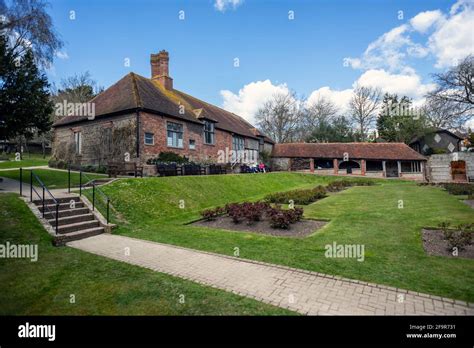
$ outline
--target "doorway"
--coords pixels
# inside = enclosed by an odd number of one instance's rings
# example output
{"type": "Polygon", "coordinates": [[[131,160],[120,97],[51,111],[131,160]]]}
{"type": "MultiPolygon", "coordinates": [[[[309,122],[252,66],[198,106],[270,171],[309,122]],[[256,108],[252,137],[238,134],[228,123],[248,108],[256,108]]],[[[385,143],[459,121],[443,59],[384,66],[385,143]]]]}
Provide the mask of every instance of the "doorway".
{"type": "Polygon", "coordinates": [[[386,177],[399,177],[398,169],[398,165],[397,161],[386,161],[386,166],[385,164],[386,170],[386,177]]]}

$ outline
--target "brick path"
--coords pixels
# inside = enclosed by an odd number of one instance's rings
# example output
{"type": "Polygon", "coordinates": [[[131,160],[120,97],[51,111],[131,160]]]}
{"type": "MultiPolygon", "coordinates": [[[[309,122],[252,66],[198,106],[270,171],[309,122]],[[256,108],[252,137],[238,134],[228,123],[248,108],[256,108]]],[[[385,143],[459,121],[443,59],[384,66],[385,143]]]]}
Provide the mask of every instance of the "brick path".
{"type": "Polygon", "coordinates": [[[251,298],[298,312],[303,314],[318,315],[474,315],[474,304],[379,285],[275,265],[194,250],[121,236],[104,234],[68,243],[71,247],[175,276],[251,298]]]}

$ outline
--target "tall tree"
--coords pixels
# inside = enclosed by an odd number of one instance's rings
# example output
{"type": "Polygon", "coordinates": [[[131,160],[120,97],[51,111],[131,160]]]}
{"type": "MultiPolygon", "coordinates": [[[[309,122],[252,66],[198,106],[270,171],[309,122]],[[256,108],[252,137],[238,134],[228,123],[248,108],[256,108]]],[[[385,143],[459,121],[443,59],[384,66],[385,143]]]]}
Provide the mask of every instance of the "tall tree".
{"type": "Polygon", "coordinates": [[[349,105],[350,120],[358,127],[359,141],[365,141],[367,138],[369,128],[372,126],[377,116],[377,113],[381,97],[381,93],[380,89],[371,87],[357,85],[354,89],[349,105]]]}
{"type": "Polygon", "coordinates": [[[455,66],[443,73],[435,74],[434,76],[437,87],[434,91],[428,94],[428,97],[433,100],[440,102],[449,102],[457,104],[465,110],[466,112],[474,110],[474,55],[470,55],[466,57],[455,66]]]}
{"type": "MultiPolygon", "coordinates": [[[[0,120],[4,137],[9,138],[17,137],[21,140],[23,138],[30,138],[35,132],[41,134],[50,129],[51,123],[50,118],[53,108],[48,89],[49,85],[46,76],[40,72],[34,60],[32,51],[28,50],[18,61],[16,58],[14,64],[6,63],[7,68],[2,70],[0,78],[1,83],[0,90],[0,120]]],[[[0,44],[0,50],[2,60],[11,60],[13,57],[10,50],[6,47],[7,41],[5,37],[1,37],[0,44]]]]}
{"type": "Polygon", "coordinates": [[[355,136],[354,135],[349,121],[343,116],[339,116],[326,119],[319,122],[311,128],[311,132],[305,139],[305,141],[310,142],[315,142],[319,143],[324,142],[349,142],[354,141],[355,136]]]}
{"type": "Polygon", "coordinates": [[[423,135],[430,130],[427,124],[426,119],[420,110],[415,110],[412,106],[412,102],[407,96],[403,96],[399,101],[398,95],[394,94],[393,95],[386,93],[383,98],[381,111],[377,120],[377,130],[380,137],[389,142],[403,142],[408,143],[415,137],[423,135]]]}
{"type": "Polygon", "coordinates": [[[429,125],[434,128],[450,129],[457,128],[462,128],[469,119],[472,118],[472,112],[466,110],[465,106],[459,103],[450,100],[446,100],[434,97],[428,97],[422,109],[429,125]]]}
{"type": "Polygon", "coordinates": [[[48,4],[45,0],[16,0],[11,2],[9,7],[4,0],[0,0],[0,33],[3,33],[9,39],[9,46],[16,60],[22,56],[30,49],[39,67],[48,67],[53,60],[56,53],[63,45],[63,44],[55,30],[50,15],[45,11],[48,4]]]}
{"type": "Polygon", "coordinates": [[[289,142],[296,140],[298,136],[300,122],[302,117],[302,113],[301,100],[299,100],[294,92],[280,92],[273,95],[271,99],[264,103],[264,104],[257,112],[255,117],[258,125],[261,131],[278,143],[289,142]]]}

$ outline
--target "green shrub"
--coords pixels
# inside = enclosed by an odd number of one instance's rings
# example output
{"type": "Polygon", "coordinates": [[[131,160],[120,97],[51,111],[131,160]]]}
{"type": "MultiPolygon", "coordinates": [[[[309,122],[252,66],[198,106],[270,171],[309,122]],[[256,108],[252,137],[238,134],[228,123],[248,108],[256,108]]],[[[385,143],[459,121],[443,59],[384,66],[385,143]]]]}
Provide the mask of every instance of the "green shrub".
{"type": "Polygon", "coordinates": [[[326,189],[321,185],[311,189],[295,190],[283,192],[279,192],[267,195],[264,199],[268,202],[272,203],[285,204],[289,204],[292,202],[295,204],[306,205],[314,202],[325,197],[326,197],[326,189]]]}
{"type": "Polygon", "coordinates": [[[454,195],[470,195],[474,194],[474,184],[464,183],[449,183],[443,185],[445,190],[454,195]]]}
{"type": "Polygon", "coordinates": [[[161,152],[158,157],[151,159],[147,160],[147,164],[168,163],[174,163],[179,164],[186,163],[190,162],[188,158],[184,156],[182,156],[173,152],[161,152]]]}

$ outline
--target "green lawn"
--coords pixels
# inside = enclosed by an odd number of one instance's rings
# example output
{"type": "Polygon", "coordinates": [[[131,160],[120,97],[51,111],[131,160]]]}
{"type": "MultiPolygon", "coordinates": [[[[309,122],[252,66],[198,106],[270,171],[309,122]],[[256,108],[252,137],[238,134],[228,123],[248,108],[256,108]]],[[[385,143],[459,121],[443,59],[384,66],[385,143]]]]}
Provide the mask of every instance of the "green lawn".
{"type": "MultiPolygon", "coordinates": [[[[35,169],[34,172],[43,182],[49,189],[64,188],[68,188],[68,172],[66,171],[51,170],[45,169],[35,169]]],[[[20,172],[17,168],[16,170],[0,171],[0,177],[4,177],[20,181],[20,172]]],[[[71,174],[71,186],[78,186],[80,181],[79,173],[73,172],[71,174]]],[[[87,173],[87,178],[84,176],[83,180],[83,184],[88,183],[88,178],[93,179],[107,176],[103,174],[95,174],[87,173]]],[[[30,182],[30,170],[25,169],[23,172],[23,182],[28,183],[30,182]]],[[[34,185],[38,185],[38,183],[34,181],[34,185]]]]}
{"type": "Polygon", "coordinates": [[[111,198],[116,214],[113,219],[120,225],[115,233],[203,250],[232,255],[235,247],[239,248],[241,257],[269,262],[414,290],[474,302],[474,260],[427,256],[422,248],[421,231],[422,226],[435,226],[442,221],[447,220],[457,223],[464,222],[474,222],[474,211],[458,199],[439,188],[419,186],[412,182],[394,180],[386,181],[380,180],[378,185],[369,187],[354,187],[326,198],[305,208],[306,217],[330,219],[330,223],[311,237],[300,239],[266,236],[257,234],[225,231],[184,225],[200,217],[199,212],[204,208],[237,201],[261,199],[266,193],[326,183],[336,178],[292,173],[272,173],[264,175],[241,175],[124,179],[102,188],[111,198]],[[355,259],[331,259],[324,256],[324,246],[335,242],[339,244],[365,244],[365,262],[359,262],[355,259]],[[403,209],[398,208],[399,200],[403,200],[403,209]]]}
{"type": "Polygon", "coordinates": [[[23,167],[41,166],[48,165],[49,157],[43,158],[43,156],[39,154],[23,154],[23,160],[16,161],[14,155],[8,155],[9,161],[0,162],[0,169],[18,168],[23,167]]]}
{"type": "Polygon", "coordinates": [[[38,244],[38,262],[32,262],[28,259],[0,259],[0,315],[292,315],[295,313],[229,293],[135,266],[111,260],[66,247],[57,248],[51,245],[51,239],[24,203],[14,194],[0,194],[0,245],[8,242],[18,244],[38,244]],[[71,294],[75,296],[75,304],[70,303],[71,294]],[[180,295],[184,295],[184,304],[180,302],[180,295]]]}

